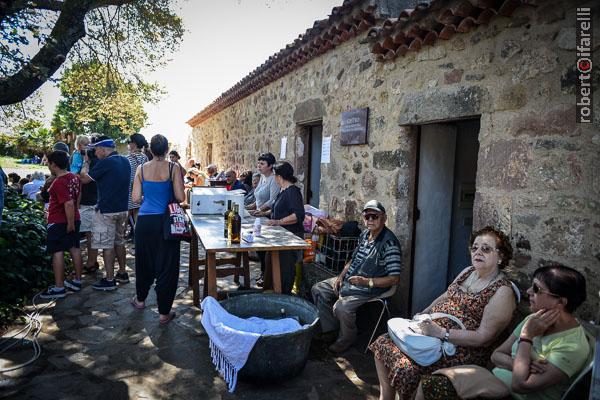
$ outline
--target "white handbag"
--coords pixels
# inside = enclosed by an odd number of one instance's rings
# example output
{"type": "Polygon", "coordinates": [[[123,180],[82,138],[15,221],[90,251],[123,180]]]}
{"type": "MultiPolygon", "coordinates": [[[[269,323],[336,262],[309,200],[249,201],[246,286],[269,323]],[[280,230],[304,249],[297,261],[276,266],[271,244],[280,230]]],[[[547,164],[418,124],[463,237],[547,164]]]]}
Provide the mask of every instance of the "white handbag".
{"type": "Polygon", "coordinates": [[[456,351],[455,345],[447,341],[443,341],[439,338],[428,336],[421,334],[421,330],[419,324],[425,320],[431,320],[443,318],[447,318],[453,321],[462,329],[466,329],[463,323],[457,318],[451,315],[442,313],[416,315],[412,320],[400,318],[393,318],[388,321],[388,332],[391,339],[400,349],[403,353],[422,366],[428,366],[436,362],[444,355],[453,356],[456,351]]]}

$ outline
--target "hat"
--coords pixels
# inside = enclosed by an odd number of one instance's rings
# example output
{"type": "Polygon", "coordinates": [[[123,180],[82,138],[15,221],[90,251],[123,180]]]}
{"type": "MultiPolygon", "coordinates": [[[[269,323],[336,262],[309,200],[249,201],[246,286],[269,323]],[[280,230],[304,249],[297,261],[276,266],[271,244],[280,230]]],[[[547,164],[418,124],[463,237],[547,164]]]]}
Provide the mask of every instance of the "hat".
{"type": "Polygon", "coordinates": [[[56,151],[63,151],[67,153],[69,153],[69,146],[63,142],[61,141],[54,143],[53,150],[56,151]]]}
{"type": "Polygon", "coordinates": [[[364,212],[368,210],[372,210],[377,211],[382,213],[386,213],[386,211],[382,203],[376,200],[371,200],[367,202],[363,208],[362,212],[364,212]]]}
{"type": "Polygon", "coordinates": [[[102,147],[115,148],[116,146],[114,140],[110,139],[105,139],[89,145],[93,148],[102,147]]]}

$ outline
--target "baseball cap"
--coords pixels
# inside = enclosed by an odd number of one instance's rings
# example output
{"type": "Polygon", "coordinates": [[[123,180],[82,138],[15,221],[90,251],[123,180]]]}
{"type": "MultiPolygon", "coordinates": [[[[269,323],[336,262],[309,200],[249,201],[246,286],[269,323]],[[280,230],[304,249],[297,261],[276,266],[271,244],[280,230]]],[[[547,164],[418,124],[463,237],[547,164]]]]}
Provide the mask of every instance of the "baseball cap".
{"type": "Polygon", "coordinates": [[[106,139],[90,144],[89,147],[94,148],[98,147],[102,147],[115,148],[116,147],[115,143],[113,139],[106,139]]]}
{"type": "Polygon", "coordinates": [[[371,200],[367,202],[363,208],[362,212],[364,212],[368,210],[372,210],[377,211],[382,213],[386,213],[386,211],[382,203],[376,200],[371,200]]]}

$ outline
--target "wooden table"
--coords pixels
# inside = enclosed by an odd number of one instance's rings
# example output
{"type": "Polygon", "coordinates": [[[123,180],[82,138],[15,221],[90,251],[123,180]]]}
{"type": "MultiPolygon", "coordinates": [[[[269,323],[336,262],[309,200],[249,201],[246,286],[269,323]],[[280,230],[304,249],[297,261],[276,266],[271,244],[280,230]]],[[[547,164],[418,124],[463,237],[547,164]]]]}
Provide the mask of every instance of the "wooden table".
{"type": "MultiPolygon", "coordinates": [[[[199,306],[200,302],[199,283],[199,265],[205,265],[206,271],[205,285],[208,289],[207,295],[217,298],[217,286],[216,282],[217,274],[216,252],[241,253],[243,263],[248,266],[248,252],[253,251],[266,251],[271,254],[274,292],[281,293],[281,276],[279,258],[279,251],[286,250],[302,250],[310,247],[307,243],[282,227],[278,226],[267,226],[263,224],[261,237],[255,237],[254,242],[250,243],[243,241],[239,244],[230,244],[227,239],[223,237],[224,223],[223,217],[219,215],[193,215],[189,209],[186,212],[191,222],[192,234],[189,265],[194,305],[199,306]],[[206,252],[206,259],[199,259],[198,252],[198,245],[200,241],[206,252]]],[[[252,230],[255,218],[251,217],[242,220],[242,234],[252,230]]],[[[247,277],[245,275],[243,283],[248,284],[247,277]]]]}

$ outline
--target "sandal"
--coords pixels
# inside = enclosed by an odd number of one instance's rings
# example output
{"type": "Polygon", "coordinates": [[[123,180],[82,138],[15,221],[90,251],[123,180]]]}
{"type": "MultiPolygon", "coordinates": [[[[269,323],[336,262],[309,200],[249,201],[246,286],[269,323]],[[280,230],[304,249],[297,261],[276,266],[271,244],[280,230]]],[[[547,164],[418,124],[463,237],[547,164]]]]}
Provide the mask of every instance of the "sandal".
{"type": "Polygon", "coordinates": [[[138,310],[142,310],[145,309],[145,304],[137,301],[137,296],[133,296],[135,297],[131,298],[130,302],[133,307],[138,310]]]}
{"type": "Polygon", "coordinates": [[[95,262],[95,264],[91,266],[87,266],[87,265],[83,267],[84,272],[90,274],[88,273],[92,273],[98,270],[99,269],[99,265],[98,262],[95,262]]]}
{"type": "Polygon", "coordinates": [[[164,319],[160,318],[159,321],[159,325],[164,326],[166,325],[174,319],[176,315],[177,314],[173,311],[168,314],[168,317],[164,319]]]}

